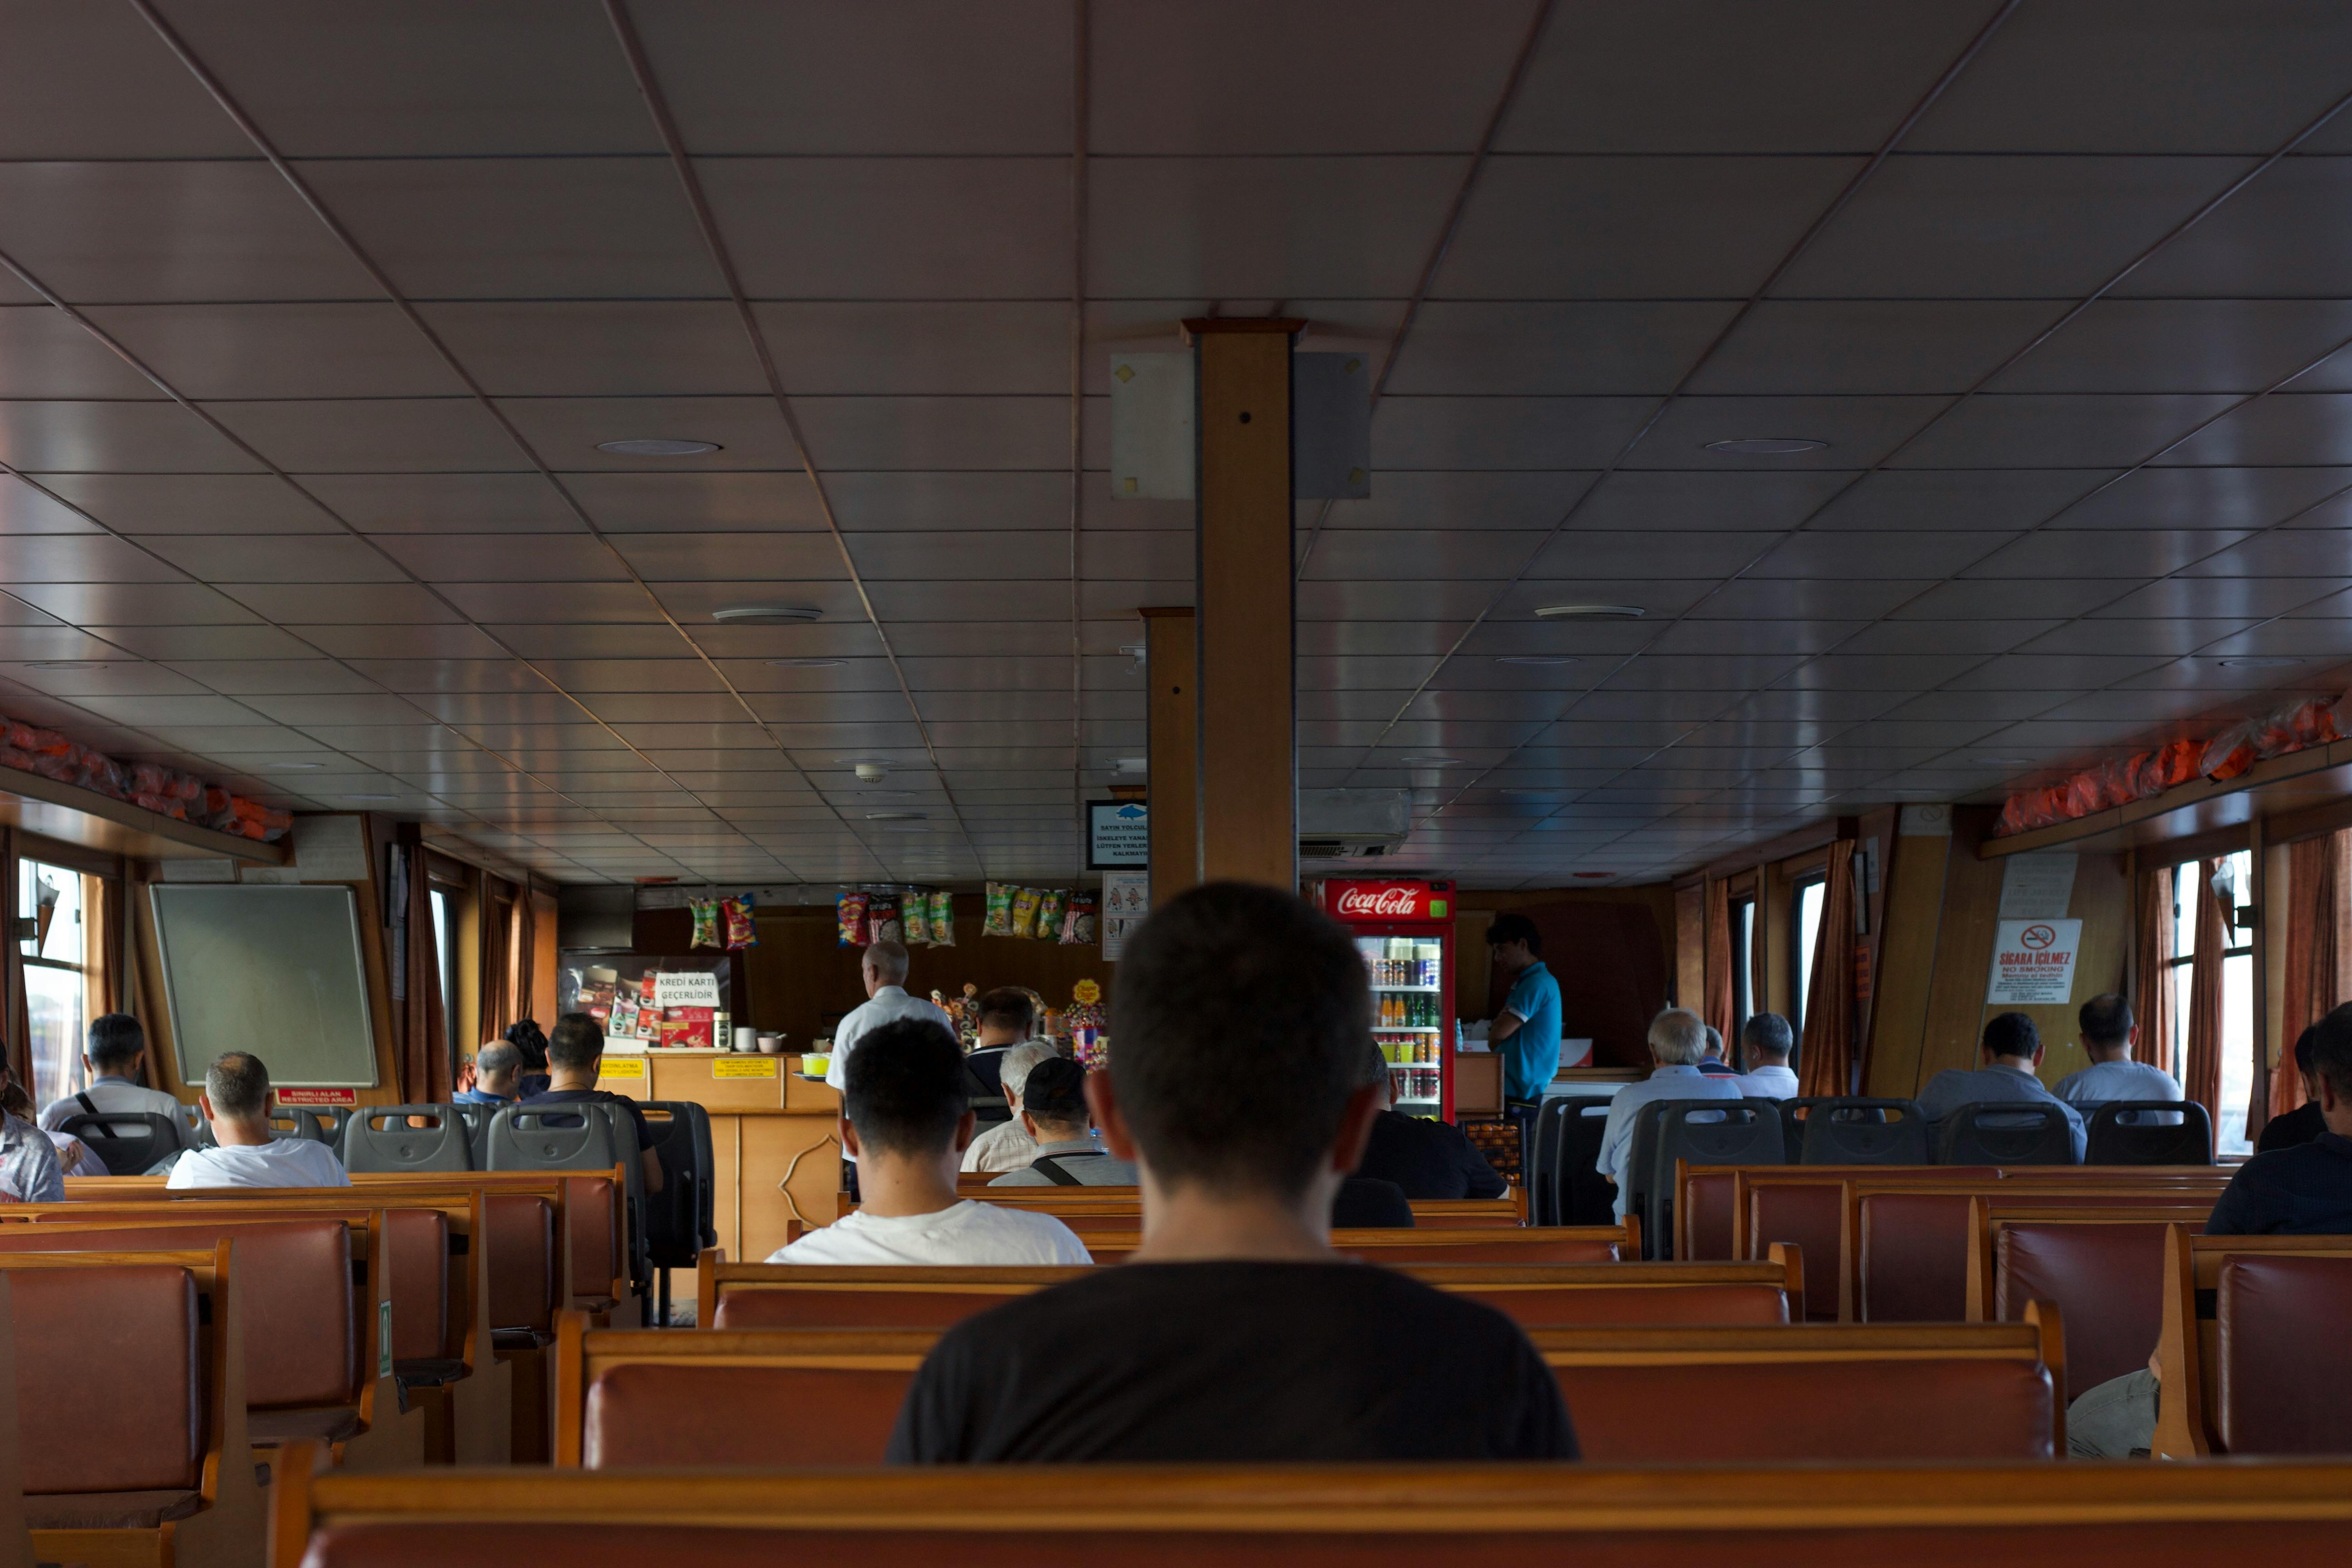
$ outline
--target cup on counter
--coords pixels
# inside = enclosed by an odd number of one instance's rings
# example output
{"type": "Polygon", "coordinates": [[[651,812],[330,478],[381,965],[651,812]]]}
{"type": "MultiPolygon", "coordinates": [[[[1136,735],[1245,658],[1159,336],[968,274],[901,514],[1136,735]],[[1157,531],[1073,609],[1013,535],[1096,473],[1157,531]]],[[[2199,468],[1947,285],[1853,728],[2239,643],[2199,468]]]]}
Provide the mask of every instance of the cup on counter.
{"type": "Polygon", "coordinates": [[[772,1055],[779,1054],[782,1047],[782,1037],[780,1034],[761,1033],[757,1036],[756,1043],[759,1053],[772,1055]]]}
{"type": "Polygon", "coordinates": [[[739,1053],[751,1053],[757,1050],[757,1029],[751,1026],[736,1026],[732,1032],[732,1051],[739,1053]]]}

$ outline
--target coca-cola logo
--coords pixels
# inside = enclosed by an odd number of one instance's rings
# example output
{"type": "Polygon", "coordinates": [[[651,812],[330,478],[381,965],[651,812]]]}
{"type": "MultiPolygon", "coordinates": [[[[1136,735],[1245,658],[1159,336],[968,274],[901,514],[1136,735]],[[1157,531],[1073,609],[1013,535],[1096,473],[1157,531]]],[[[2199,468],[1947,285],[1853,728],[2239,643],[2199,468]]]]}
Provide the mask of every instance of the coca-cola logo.
{"type": "Polygon", "coordinates": [[[1349,888],[1341,892],[1337,903],[1337,913],[1345,916],[1373,916],[1380,917],[1410,916],[1418,913],[1423,889],[1410,886],[1392,886],[1379,888],[1349,888]]]}

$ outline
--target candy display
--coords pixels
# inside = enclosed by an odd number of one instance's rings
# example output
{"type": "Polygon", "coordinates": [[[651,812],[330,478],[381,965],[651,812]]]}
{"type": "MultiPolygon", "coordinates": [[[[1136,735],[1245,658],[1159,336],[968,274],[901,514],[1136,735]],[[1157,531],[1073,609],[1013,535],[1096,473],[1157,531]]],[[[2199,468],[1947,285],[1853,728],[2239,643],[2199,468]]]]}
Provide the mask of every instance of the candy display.
{"type": "Polygon", "coordinates": [[[758,945],[754,895],[748,892],[721,901],[720,909],[725,927],[727,948],[738,951],[758,945]]]}
{"type": "Polygon", "coordinates": [[[982,936],[1008,937],[1013,934],[1012,921],[1013,905],[1016,895],[1020,890],[1008,884],[988,882],[985,889],[985,909],[982,930],[982,936]]]}
{"type": "Polygon", "coordinates": [[[1040,890],[1038,895],[1037,914],[1034,931],[1035,940],[1057,942],[1061,940],[1067,894],[1062,889],[1040,890]]]}
{"type": "Polygon", "coordinates": [[[697,948],[707,947],[717,948],[722,945],[719,933],[719,900],[715,899],[689,899],[688,905],[692,919],[692,935],[690,946],[697,948]]]}
{"type": "Polygon", "coordinates": [[[1070,893],[1067,910],[1063,921],[1059,941],[1065,944],[1093,945],[1097,939],[1097,895],[1091,891],[1082,889],[1070,893]]]}
{"type": "Polygon", "coordinates": [[[929,926],[929,899],[921,889],[908,889],[901,897],[900,903],[903,941],[909,947],[929,944],[931,941],[929,926]]]}
{"type": "Polygon", "coordinates": [[[953,903],[951,892],[940,889],[928,894],[929,941],[933,946],[955,946],[953,903]]]}
{"type": "Polygon", "coordinates": [[[837,946],[862,946],[866,944],[867,898],[862,891],[841,894],[836,900],[837,946]]]}

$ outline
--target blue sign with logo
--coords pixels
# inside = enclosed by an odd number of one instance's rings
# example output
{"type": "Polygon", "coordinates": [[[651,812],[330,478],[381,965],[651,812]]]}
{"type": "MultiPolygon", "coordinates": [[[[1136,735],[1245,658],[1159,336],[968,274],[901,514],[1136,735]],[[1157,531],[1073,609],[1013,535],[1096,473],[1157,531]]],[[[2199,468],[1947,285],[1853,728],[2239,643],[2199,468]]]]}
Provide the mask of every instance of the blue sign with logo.
{"type": "Polygon", "coordinates": [[[1087,868],[1094,869],[1147,868],[1150,857],[1147,805],[1138,801],[1091,801],[1087,803],[1087,868]]]}

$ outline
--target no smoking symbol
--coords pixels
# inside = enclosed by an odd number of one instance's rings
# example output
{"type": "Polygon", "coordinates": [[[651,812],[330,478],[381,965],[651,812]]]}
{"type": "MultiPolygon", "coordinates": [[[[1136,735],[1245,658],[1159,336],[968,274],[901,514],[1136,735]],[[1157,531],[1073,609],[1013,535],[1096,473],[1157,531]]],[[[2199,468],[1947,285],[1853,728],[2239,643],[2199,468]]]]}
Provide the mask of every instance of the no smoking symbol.
{"type": "Polygon", "coordinates": [[[2026,949],[2038,951],[2048,948],[2056,941],[2056,931],[2050,925],[2035,924],[2025,928],[2020,934],[2020,942],[2026,949]]]}

